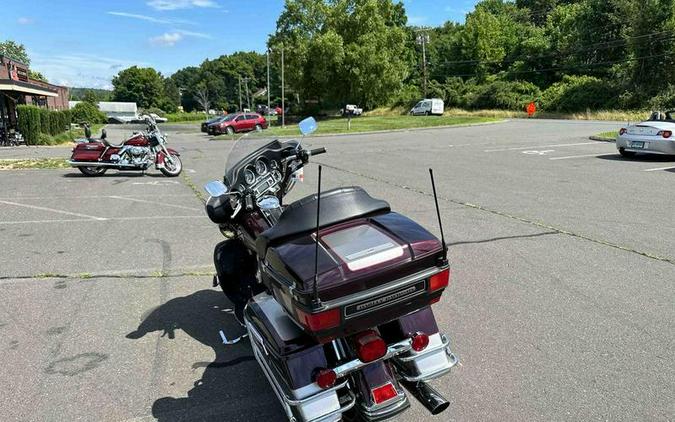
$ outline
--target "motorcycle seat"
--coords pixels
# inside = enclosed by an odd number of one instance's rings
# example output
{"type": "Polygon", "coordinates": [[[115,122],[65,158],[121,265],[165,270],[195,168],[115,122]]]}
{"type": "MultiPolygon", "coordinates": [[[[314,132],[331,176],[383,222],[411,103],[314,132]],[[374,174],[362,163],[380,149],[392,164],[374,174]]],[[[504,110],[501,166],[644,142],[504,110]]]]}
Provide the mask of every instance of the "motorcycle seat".
{"type": "MultiPolygon", "coordinates": [[[[330,226],[350,220],[391,212],[390,205],[385,201],[373,198],[362,187],[344,187],[330,190],[322,193],[320,201],[320,228],[330,226]]],[[[286,239],[315,231],[317,220],[317,195],[313,194],[296,201],[286,207],[280,216],[278,221],[274,226],[260,234],[256,240],[256,248],[259,256],[264,257],[268,248],[286,239]]]]}

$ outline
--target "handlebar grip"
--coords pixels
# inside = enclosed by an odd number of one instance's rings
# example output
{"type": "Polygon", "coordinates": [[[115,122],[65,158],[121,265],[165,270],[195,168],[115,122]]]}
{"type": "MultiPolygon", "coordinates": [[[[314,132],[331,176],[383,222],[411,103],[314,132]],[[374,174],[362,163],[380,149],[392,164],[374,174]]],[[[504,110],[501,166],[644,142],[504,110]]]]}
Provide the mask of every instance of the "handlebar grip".
{"type": "Polygon", "coordinates": [[[321,154],[326,153],[326,149],[323,147],[315,149],[314,149],[310,151],[310,155],[312,156],[321,154]]]}

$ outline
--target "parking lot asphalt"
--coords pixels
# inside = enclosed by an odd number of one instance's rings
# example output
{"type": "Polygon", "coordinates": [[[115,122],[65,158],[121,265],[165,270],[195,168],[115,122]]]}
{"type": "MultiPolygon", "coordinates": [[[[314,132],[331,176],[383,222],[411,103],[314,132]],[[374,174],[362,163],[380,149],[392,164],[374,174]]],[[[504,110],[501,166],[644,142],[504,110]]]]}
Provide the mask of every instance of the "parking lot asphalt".
{"type": "MultiPolygon", "coordinates": [[[[427,168],[434,168],[453,272],[451,286],[434,310],[440,327],[452,337],[452,347],[463,363],[453,373],[433,383],[450,401],[450,409],[433,418],[416,402],[399,420],[519,420],[675,420],[675,368],[672,349],[675,332],[675,219],[675,157],[620,158],[613,144],[589,141],[587,136],[616,128],[617,123],[533,120],[516,120],[494,125],[343,137],[306,138],[311,147],[325,146],[329,152],[314,161],[323,165],[323,187],[359,185],[436,233],[437,227],[427,168]]],[[[154,170],[145,175],[112,172],[101,178],[84,178],[75,170],[0,171],[0,348],[2,352],[0,417],[4,420],[122,420],[145,421],[281,419],[283,414],[245,342],[223,347],[218,330],[229,336],[239,334],[222,293],[210,286],[212,248],[222,237],[204,214],[192,188],[221,177],[232,140],[212,140],[189,126],[166,126],[170,144],[182,154],[185,176],[169,180],[154,170]]],[[[290,200],[315,191],[316,165],[310,165],[290,200]]],[[[132,129],[114,126],[107,131],[112,142],[132,129]]],[[[52,148],[39,154],[67,156],[69,150],[52,148]]],[[[22,155],[20,149],[0,150],[0,157],[22,155]]]]}

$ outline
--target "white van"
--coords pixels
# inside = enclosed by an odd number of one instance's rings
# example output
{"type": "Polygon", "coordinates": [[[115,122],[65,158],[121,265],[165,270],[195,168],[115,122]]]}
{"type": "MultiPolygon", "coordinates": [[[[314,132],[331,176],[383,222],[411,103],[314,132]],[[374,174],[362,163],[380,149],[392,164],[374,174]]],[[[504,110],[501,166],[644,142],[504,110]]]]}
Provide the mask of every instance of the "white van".
{"type": "Polygon", "coordinates": [[[444,104],[443,100],[435,98],[436,99],[424,99],[419,102],[410,110],[410,114],[415,115],[442,115],[444,111],[444,104]]]}

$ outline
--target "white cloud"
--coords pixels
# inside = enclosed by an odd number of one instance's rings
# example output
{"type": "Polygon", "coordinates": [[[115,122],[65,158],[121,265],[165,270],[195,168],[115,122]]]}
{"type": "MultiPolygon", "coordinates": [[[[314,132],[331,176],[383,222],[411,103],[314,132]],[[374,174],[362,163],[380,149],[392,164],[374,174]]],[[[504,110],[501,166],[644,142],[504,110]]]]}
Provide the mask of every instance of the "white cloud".
{"type": "Polygon", "coordinates": [[[157,18],[149,16],[131,13],[123,12],[112,11],[108,11],[107,14],[115,16],[136,19],[159,24],[172,24],[170,25],[179,24],[185,24],[192,25],[196,23],[190,21],[179,19],[167,19],[157,18]]]}
{"type": "Polygon", "coordinates": [[[170,10],[185,9],[197,7],[208,8],[216,8],[220,6],[213,0],[151,0],[147,2],[147,5],[157,10],[170,10]]]}
{"type": "Polygon", "coordinates": [[[175,45],[175,44],[183,39],[183,34],[176,32],[170,33],[165,33],[159,36],[153,37],[149,39],[150,43],[154,45],[161,46],[165,46],[170,47],[175,45]]]}
{"type": "Polygon", "coordinates": [[[176,32],[182,35],[190,37],[194,37],[207,39],[211,39],[214,38],[210,35],[205,33],[197,32],[182,30],[176,30],[176,32]]]}
{"type": "Polygon", "coordinates": [[[130,67],[134,65],[141,66],[148,66],[148,63],[136,62],[129,60],[105,57],[96,55],[78,54],[52,55],[45,55],[30,51],[32,69],[40,72],[48,78],[51,83],[64,86],[108,89],[112,88],[111,80],[121,69],[130,67]]]}
{"type": "Polygon", "coordinates": [[[21,17],[19,19],[18,17],[17,23],[21,25],[26,25],[33,24],[34,22],[33,18],[21,17]]]}

